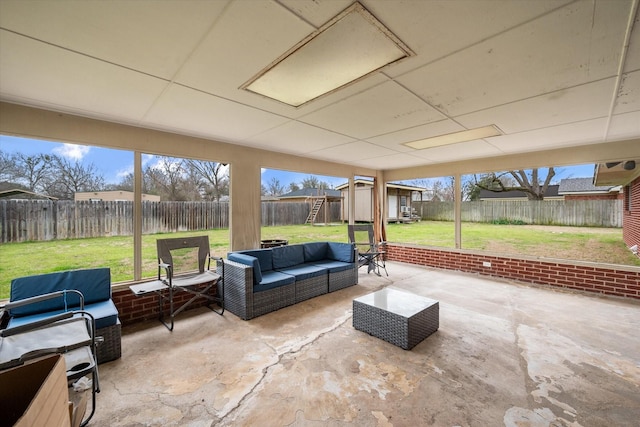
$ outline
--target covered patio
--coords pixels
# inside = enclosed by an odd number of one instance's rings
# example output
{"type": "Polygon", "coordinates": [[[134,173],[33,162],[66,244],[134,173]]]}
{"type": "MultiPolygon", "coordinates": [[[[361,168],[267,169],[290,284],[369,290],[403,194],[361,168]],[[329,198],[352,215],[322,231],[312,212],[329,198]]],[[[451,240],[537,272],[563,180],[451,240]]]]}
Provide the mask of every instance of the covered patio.
{"type": "Polygon", "coordinates": [[[389,278],[361,272],[358,285],[312,299],[246,322],[227,312],[222,318],[204,309],[191,310],[178,320],[171,334],[155,320],[124,328],[121,359],[100,366],[102,392],[99,396],[98,410],[91,424],[97,426],[325,425],[392,426],[434,425],[439,426],[536,426],[559,425],[592,426],[634,426],[640,416],[640,373],[637,356],[640,322],[638,301],[593,296],[393,262],[388,263],[389,278]],[[409,352],[352,328],[352,300],[364,294],[389,286],[440,301],[440,329],[409,352]]]}

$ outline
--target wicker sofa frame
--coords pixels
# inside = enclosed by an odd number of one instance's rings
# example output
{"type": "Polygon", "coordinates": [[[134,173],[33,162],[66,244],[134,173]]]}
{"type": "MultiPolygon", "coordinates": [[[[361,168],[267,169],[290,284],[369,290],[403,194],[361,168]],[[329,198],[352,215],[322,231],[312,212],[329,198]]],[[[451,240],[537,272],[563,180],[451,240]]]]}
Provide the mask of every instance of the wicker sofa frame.
{"type": "MultiPolygon", "coordinates": [[[[253,267],[229,260],[225,260],[224,280],[225,284],[224,292],[225,308],[245,321],[315,297],[352,286],[358,283],[358,274],[357,253],[354,247],[354,258],[353,267],[339,272],[332,272],[328,270],[326,274],[301,280],[297,280],[293,283],[258,292],[254,292],[254,280],[253,267]]],[[[218,267],[218,273],[222,272],[221,267],[218,267]]]]}

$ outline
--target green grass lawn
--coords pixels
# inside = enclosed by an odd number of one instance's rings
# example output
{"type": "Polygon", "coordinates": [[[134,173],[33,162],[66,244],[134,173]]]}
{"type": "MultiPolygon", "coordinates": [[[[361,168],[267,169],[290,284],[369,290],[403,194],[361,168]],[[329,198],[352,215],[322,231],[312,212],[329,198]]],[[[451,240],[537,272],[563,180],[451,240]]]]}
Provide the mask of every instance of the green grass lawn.
{"type": "MultiPolygon", "coordinates": [[[[640,266],[640,259],[632,254],[623,244],[621,229],[610,229],[575,227],[553,227],[464,223],[462,230],[462,247],[469,249],[475,249],[508,254],[517,254],[640,266]]],[[[0,299],[8,297],[11,278],[57,271],[108,266],[111,270],[113,283],[133,280],[133,238],[129,236],[4,244],[0,245],[0,299]]],[[[454,238],[454,223],[424,221],[411,224],[388,224],[387,231],[387,241],[451,248],[455,247],[454,238]]],[[[336,225],[307,225],[268,227],[262,228],[262,239],[286,239],[291,244],[312,241],[347,241],[347,224],[336,225]]],[[[202,232],[191,232],[147,235],[142,237],[143,251],[143,277],[154,277],[157,273],[155,239],[208,234],[213,255],[224,257],[229,250],[229,233],[227,228],[202,232]]]]}

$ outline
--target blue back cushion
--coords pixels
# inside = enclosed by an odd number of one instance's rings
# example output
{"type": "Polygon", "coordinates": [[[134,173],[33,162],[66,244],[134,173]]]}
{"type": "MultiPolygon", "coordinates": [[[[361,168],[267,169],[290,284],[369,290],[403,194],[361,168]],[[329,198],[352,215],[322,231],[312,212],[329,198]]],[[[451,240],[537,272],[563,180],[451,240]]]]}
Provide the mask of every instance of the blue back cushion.
{"type": "Polygon", "coordinates": [[[263,277],[260,265],[258,258],[246,254],[230,252],[227,256],[228,260],[232,261],[253,267],[253,275],[254,285],[261,282],[263,277]]]}
{"type": "Polygon", "coordinates": [[[306,263],[317,261],[325,260],[327,257],[327,250],[328,246],[326,242],[311,242],[303,244],[304,252],[304,258],[306,263]]]}
{"type": "Polygon", "coordinates": [[[327,258],[334,260],[351,263],[354,262],[354,254],[353,245],[349,243],[328,242],[327,258]]]}
{"type": "Polygon", "coordinates": [[[303,245],[288,245],[277,247],[271,249],[273,257],[273,266],[274,270],[285,268],[296,265],[302,264],[305,262],[303,245]]]}
{"type": "Polygon", "coordinates": [[[260,267],[263,272],[273,270],[272,257],[272,250],[269,248],[265,249],[246,250],[235,252],[238,253],[243,254],[255,257],[259,260],[260,267]]]}
{"type": "MultiPolygon", "coordinates": [[[[60,272],[24,277],[13,279],[11,283],[10,302],[67,289],[74,289],[80,291],[84,297],[85,305],[111,299],[111,280],[109,267],[92,269],[77,270],[60,272]]],[[[12,309],[11,316],[21,316],[65,309],[65,300],[61,297],[12,309]]],[[[68,307],[77,307],[79,303],[78,298],[69,294],[66,302],[68,307]]]]}

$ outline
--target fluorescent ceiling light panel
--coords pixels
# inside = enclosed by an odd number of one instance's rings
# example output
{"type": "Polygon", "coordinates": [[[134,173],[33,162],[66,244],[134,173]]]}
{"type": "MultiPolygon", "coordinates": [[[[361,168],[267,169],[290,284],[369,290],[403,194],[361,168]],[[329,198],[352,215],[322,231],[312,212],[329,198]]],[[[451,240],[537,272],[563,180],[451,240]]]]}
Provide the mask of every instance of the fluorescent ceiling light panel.
{"type": "Polygon", "coordinates": [[[359,3],[356,2],[321,28],[299,43],[246,83],[240,88],[248,90],[296,107],[351,83],[387,65],[415,54],[359,3]]]}
{"type": "Polygon", "coordinates": [[[490,137],[503,135],[503,133],[496,125],[490,125],[488,126],[442,135],[405,143],[406,146],[416,149],[424,149],[470,141],[490,137]]]}

